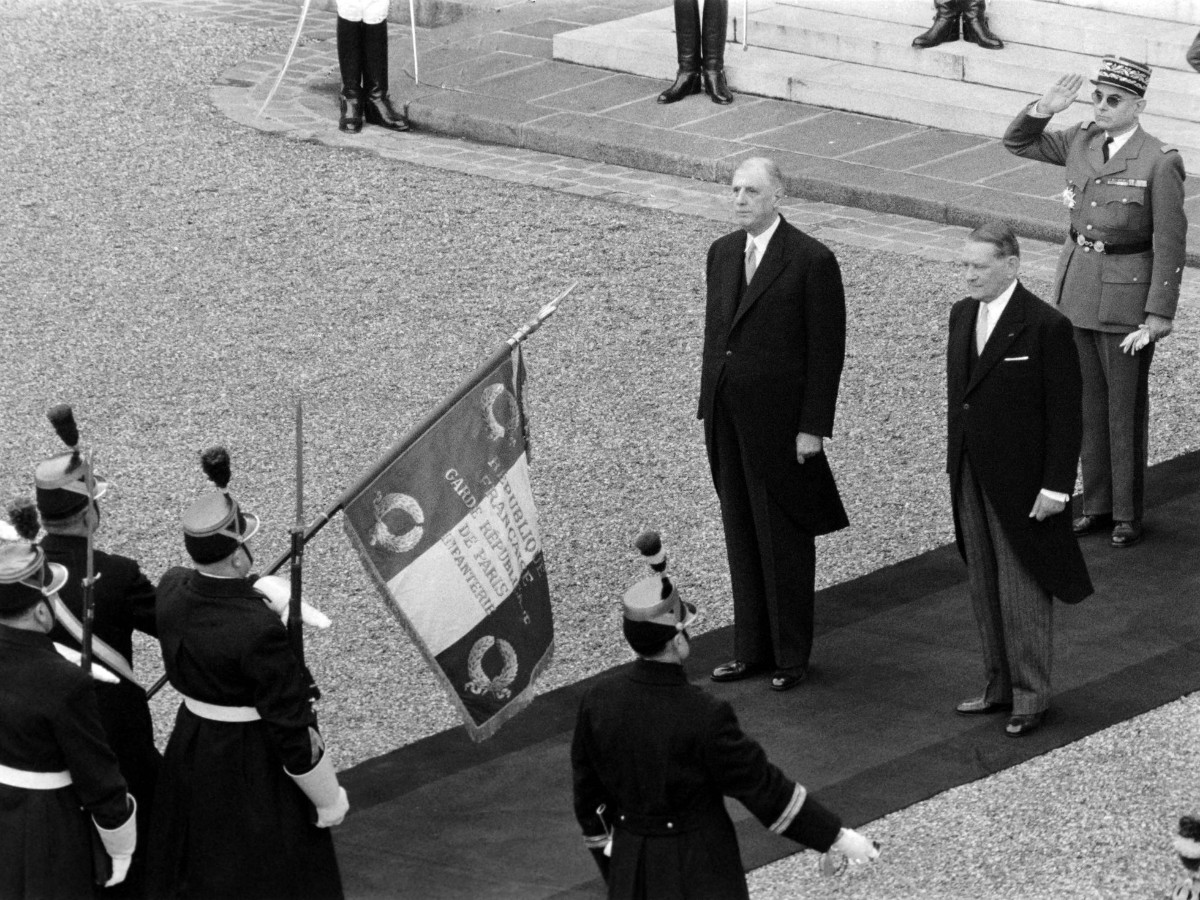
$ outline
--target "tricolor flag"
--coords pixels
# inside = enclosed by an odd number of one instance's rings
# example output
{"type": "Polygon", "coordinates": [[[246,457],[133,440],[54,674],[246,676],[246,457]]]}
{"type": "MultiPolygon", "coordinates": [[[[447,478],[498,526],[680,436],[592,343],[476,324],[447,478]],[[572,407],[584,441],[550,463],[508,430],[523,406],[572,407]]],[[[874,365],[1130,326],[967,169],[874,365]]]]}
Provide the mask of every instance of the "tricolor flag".
{"type": "Polygon", "coordinates": [[[553,656],[553,630],[547,578],[530,482],[523,400],[524,371],[519,344],[459,391],[460,396],[343,507],[345,527],[369,574],[448,689],[473,740],[484,740],[532,700],[534,681],[553,656]]]}

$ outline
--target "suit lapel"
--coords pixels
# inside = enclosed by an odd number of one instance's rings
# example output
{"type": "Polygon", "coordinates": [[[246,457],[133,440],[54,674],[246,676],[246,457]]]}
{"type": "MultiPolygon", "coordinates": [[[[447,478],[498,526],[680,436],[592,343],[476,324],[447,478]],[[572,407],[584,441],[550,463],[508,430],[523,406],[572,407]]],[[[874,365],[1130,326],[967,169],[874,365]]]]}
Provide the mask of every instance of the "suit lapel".
{"type": "MultiPolygon", "coordinates": [[[[785,267],[786,261],[783,246],[786,240],[785,230],[789,227],[781,216],[780,222],[768,245],[767,249],[755,272],[753,279],[746,287],[731,324],[731,328],[736,326],[749,309],[766,291],[782,272],[785,267]]],[[[744,258],[739,261],[736,267],[744,279],[744,258]]]]}
{"type": "MultiPolygon", "coordinates": [[[[1126,169],[1130,160],[1138,156],[1145,138],[1145,133],[1138,127],[1117,153],[1111,155],[1108,163],[1100,163],[1101,157],[1099,157],[1097,167],[1099,174],[1106,175],[1116,174],[1126,169]]],[[[1103,135],[1099,144],[1103,145],[1103,135]]]]}
{"type": "MultiPolygon", "coordinates": [[[[996,324],[979,358],[972,369],[965,393],[970,393],[999,362],[1025,327],[1026,311],[1026,293],[1019,281],[1013,294],[996,324]]],[[[976,322],[972,319],[972,331],[976,322]]]]}

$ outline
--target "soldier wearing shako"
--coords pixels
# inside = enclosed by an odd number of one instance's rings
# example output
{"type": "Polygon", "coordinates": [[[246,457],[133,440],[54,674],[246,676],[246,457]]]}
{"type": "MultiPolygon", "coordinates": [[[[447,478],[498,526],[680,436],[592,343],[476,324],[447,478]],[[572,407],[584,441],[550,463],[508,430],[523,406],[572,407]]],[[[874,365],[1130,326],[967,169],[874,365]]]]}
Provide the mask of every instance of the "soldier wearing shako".
{"type": "Polygon", "coordinates": [[[93,884],[117,885],[125,878],[137,841],[136,806],[106,740],[89,674],[59,656],[49,635],[56,621],[50,604],[69,578],[64,566],[48,562],[42,550],[31,543],[39,531],[36,509],[30,504],[11,513],[18,535],[0,541],[0,712],[0,896],[9,900],[84,900],[93,896],[93,884]],[[95,853],[94,836],[98,836],[104,854],[95,853]]]}
{"type": "Polygon", "coordinates": [[[1148,446],[1148,374],[1156,342],[1171,333],[1185,260],[1184,166],[1178,151],[1146,133],[1139,125],[1151,71],[1147,64],[1109,55],[1103,59],[1092,96],[1094,122],[1047,133],[1049,118],[1070,106],[1083,83],[1082,75],[1064,75],[1036,102],[1017,115],[1004,136],[1005,147],[1018,156],[1065,167],[1066,183],[1063,199],[1070,212],[1070,229],[1058,263],[1053,300],[1073,323],[1083,379],[1082,512],[1072,523],[1077,535],[1111,529],[1111,544],[1119,549],[1134,546],[1143,536],[1144,483],[1148,446]]]}
{"type": "Polygon", "coordinates": [[[637,582],[623,597],[624,636],[639,657],[632,665],[588,690],[581,702],[572,748],[575,814],[608,887],[608,898],[627,900],[686,897],[690,900],[734,900],[749,897],[734,827],[724,806],[724,796],[735,797],[770,830],[824,853],[831,850],[855,862],[865,862],[879,855],[871,841],[842,826],[839,818],[769,762],[761,746],[742,732],[731,706],[689,683],[683,666],[691,651],[687,628],[697,620],[696,606],[683,602],[664,572],[666,561],[658,535],[652,531],[639,538],[638,547],[659,574],[637,582]]]}
{"type": "MultiPolygon", "coordinates": [[[[119,676],[119,684],[96,683],[96,698],[104,730],[131,793],[137,798],[139,832],[147,834],[162,754],[155,747],[153,725],[144,688],[136,680],[133,667],[132,634],[134,630],[156,637],[155,590],[135,560],[89,547],[101,520],[97,502],[106,492],[109,483],[92,471],[90,462],[81,457],[79,432],[71,407],[64,405],[53,408],[48,417],[69,451],[41,461],[35,469],[36,501],[47,534],[40,544],[49,561],[64,566],[70,576],[67,584],[50,600],[57,621],[51,636],[57,643],[80,650],[85,616],[83,582],[86,576],[90,548],[93,572],[91,653],[98,662],[119,676]]],[[[144,896],[145,841],[141,842],[126,880],[104,893],[105,897],[137,898],[144,896]]]]}
{"type": "Polygon", "coordinates": [[[168,569],[158,586],[158,628],[167,677],[183,698],[166,751],[150,845],[149,888],[155,898],[341,898],[343,894],[329,827],[341,822],[349,807],[317,726],[307,673],[290,645],[284,625],[255,586],[249,542],[260,526],[258,518],[243,511],[227,489],[231,474],[229,455],[222,447],[204,452],[201,465],[220,490],[201,494],[183,514],[184,543],[195,567],[168,569]]]}

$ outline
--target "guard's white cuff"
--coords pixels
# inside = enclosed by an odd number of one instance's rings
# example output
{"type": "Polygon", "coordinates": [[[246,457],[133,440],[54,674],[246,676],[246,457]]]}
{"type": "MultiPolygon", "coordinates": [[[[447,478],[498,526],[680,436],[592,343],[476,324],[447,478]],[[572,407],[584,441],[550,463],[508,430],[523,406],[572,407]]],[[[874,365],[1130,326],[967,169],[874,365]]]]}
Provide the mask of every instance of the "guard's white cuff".
{"type": "Polygon", "coordinates": [[[1070,499],[1070,495],[1065,493],[1058,492],[1043,488],[1039,492],[1049,499],[1066,504],[1070,499]]]}
{"type": "Polygon", "coordinates": [[[285,772],[305,794],[313,804],[317,812],[317,827],[325,828],[341,824],[349,808],[347,793],[339,784],[328,753],[325,753],[311,771],[301,775],[292,774],[285,767],[285,772]]]}
{"type": "Polygon", "coordinates": [[[106,882],[105,887],[118,884],[125,879],[137,841],[136,809],[137,805],[135,798],[127,794],[130,811],[128,819],[122,824],[112,829],[105,829],[93,820],[106,852],[112,859],[112,877],[106,882]]]}
{"type": "MultiPolygon", "coordinates": [[[[265,604],[286,624],[289,617],[291,588],[290,581],[279,576],[270,575],[260,577],[255,583],[254,587],[263,596],[265,604]]],[[[304,624],[323,629],[330,627],[331,621],[324,613],[301,600],[301,619],[304,624]]]]}

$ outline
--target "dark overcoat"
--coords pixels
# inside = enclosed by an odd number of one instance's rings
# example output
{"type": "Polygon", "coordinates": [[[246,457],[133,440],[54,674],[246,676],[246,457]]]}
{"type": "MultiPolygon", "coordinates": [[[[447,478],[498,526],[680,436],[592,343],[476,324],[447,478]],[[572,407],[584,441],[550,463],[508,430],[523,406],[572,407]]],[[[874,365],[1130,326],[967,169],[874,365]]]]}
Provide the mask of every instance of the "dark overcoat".
{"type": "Polygon", "coordinates": [[[1082,435],[1082,379],[1070,321],[1019,284],[996,324],[982,355],[972,364],[978,301],[960,299],[951,309],[947,364],[948,404],[948,470],[951,482],[957,544],[966,559],[957,499],[964,454],[969,454],[972,470],[994,508],[1014,551],[1042,588],[1065,602],[1078,602],[1092,593],[1092,585],[1073,530],[1070,509],[1040,521],[1028,516],[1042,488],[1070,495],[1074,489],[1082,435]]]}
{"type": "Polygon", "coordinates": [[[769,761],[760,745],[742,732],[731,705],[688,683],[682,665],[639,660],[589,689],[581,701],[572,747],[575,813],[590,847],[601,846],[608,829],[614,833],[607,894],[613,900],[737,900],[748,896],[735,830],[724,805],[724,796],[735,797],[768,828],[818,850],[826,851],[839,833],[840,821],[769,761]]]}
{"type": "Polygon", "coordinates": [[[0,765],[25,772],[70,772],[72,784],[53,790],[20,788],[0,783],[0,897],[12,900],[91,900],[94,880],[92,818],[105,829],[117,828],[128,819],[127,787],[118,770],[117,761],[105,741],[90,678],[78,667],[59,657],[47,635],[0,625],[0,765]]]}
{"type": "Polygon", "coordinates": [[[172,686],[186,697],[220,706],[255,707],[262,719],[246,722],[220,722],[202,718],[181,704],[165,755],[152,828],[148,880],[150,896],[163,900],[224,898],[341,900],[342,887],[330,831],[316,827],[312,803],[283,770],[305,773],[314,766],[311,732],[317,725],[304,670],[292,651],[284,624],[264,604],[251,579],[215,579],[189,569],[171,568],[158,585],[158,628],[166,672],[172,686]]]}
{"type": "Polygon", "coordinates": [[[725,399],[749,469],[769,481],[773,496],[800,526],[812,534],[826,534],[849,524],[826,457],[823,453],[801,465],[795,459],[795,438],[801,432],[824,437],[831,437],[845,346],[845,301],[838,261],[828,248],[781,219],[750,285],[744,287],[745,230],[738,230],[716,241],[708,251],[706,316],[698,415],[705,423],[706,441],[712,454],[711,430],[718,386],[725,399]]]}

